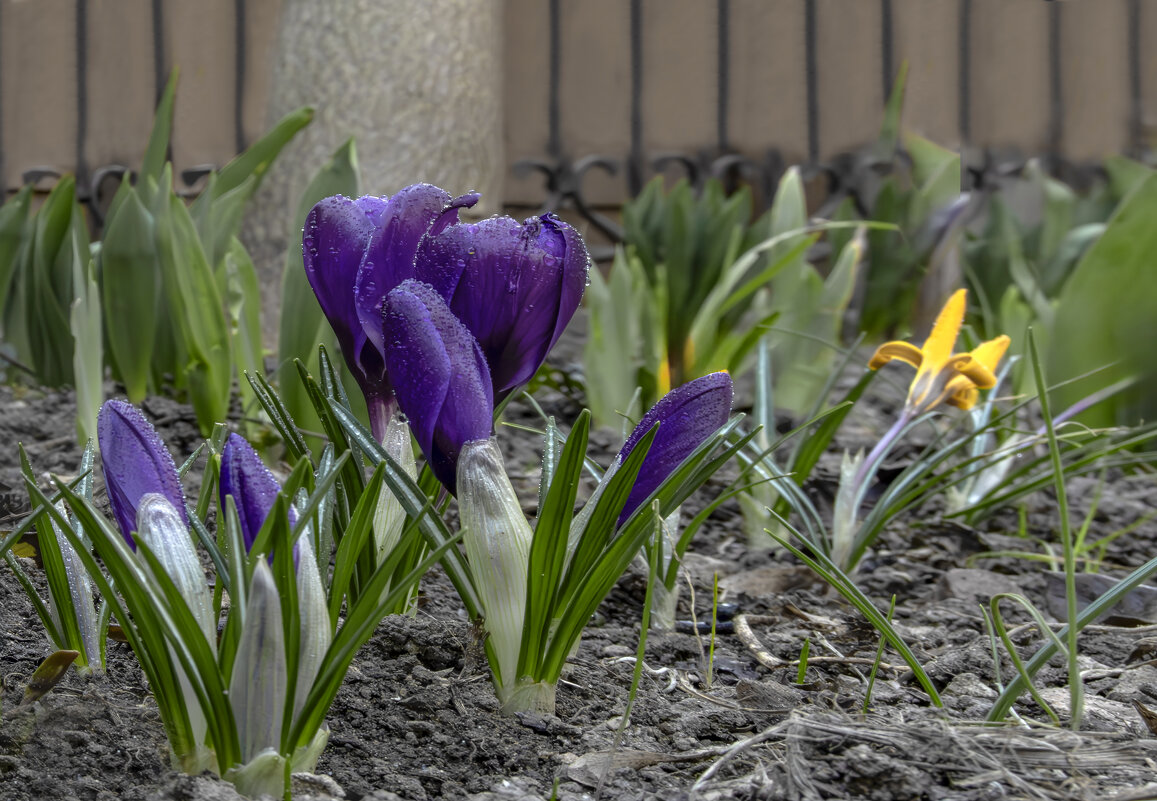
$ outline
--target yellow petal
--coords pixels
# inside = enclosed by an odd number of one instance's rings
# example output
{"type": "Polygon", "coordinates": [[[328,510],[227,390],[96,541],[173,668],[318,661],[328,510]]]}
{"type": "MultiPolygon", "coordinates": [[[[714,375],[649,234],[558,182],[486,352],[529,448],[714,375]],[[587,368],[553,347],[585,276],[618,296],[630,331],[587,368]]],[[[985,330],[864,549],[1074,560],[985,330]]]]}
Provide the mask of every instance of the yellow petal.
{"type": "Polygon", "coordinates": [[[964,318],[967,293],[965,289],[959,289],[949,298],[940,312],[929,336],[921,349],[928,364],[928,369],[935,369],[941,364],[946,363],[952,354],[964,318]]]}
{"type": "Polygon", "coordinates": [[[959,377],[950,384],[949,391],[944,402],[949,405],[964,410],[969,410],[975,405],[979,397],[979,390],[966,379],[959,377]],[[963,382],[958,386],[954,386],[956,381],[963,382]]]}
{"type": "Polygon", "coordinates": [[[984,342],[971,351],[970,355],[976,361],[983,365],[990,371],[994,372],[1010,344],[1010,338],[1006,335],[1000,335],[994,339],[984,342]]]}
{"type": "Polygon", "coordinates": [[[996,378],[992,370],[988,367],[975,359],[969,354],[954,354],[948,361],[943,369],[957,373],[961,376],[966,378],[979,388],[986,389],[995,385],[996,378]]]}
{"type": "Polygon", "coordinates": [[[894,359],[907,363],[914,367],[919,368],[923,359],[923,352],[909,343],[901,341],[892,341],[883,344],[876,350],[868,365],[870,369],[875,370],[894,359]]]}

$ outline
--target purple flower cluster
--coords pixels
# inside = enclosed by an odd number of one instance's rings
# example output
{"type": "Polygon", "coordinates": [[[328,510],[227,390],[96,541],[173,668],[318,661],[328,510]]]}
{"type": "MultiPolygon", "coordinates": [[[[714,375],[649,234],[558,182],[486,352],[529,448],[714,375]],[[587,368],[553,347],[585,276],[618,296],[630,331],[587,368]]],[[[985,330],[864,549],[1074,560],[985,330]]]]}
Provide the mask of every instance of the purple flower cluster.
{"type": "MultiPolygon", "coordinates": [[[[579,306],[587,279],[590,259],[582,239],[573,228],[549,214],[519,223],[510,217],[495,217],[476,223],[459,222],[458,212],[477,203],[477,193],[456,198],[430,184],[415,184],[387,198],[367,196],[354,200],[339,195],[321,200],[308,214],[303,234],[303,256],[307,276],[338,339],[344,357],[367,399],[375,434],[380,437],[396,403],[412,418],[402,397],[415,381],[425,381],[426,364],[415,358],[397,355],[400,320],[414,320],[416,302],[432,310],[421,326],[427,338],[449,320],[442,306],[466,328],[480,350],[447,351],[450,367],[440,373],[446,383],[422,395],[448,397],[451,378],[464,370],[475,370],[481,353],[491,408],[531,379],[579,306]],[[431,291],[415,290],[416,284],[426,284],[431,291]],[[394,291],[404,296],[391,301],[394,291]]],[[[425,354],[433,344],[431,340],[420,347],[425,354]]],[[[412,336],[404,339],[417,347],[412,336]]]]}
{"type": "MultiPolygon", "coordinates": [[[[416,184],[388,198],[332,196],[318,203],[308,215],[303,236],[304,265],[310,282],[370,406],[375,435],[380,437],[395,407],[405,414],[435,476],[454,493],[458,458],[465,443],[490,437],[494,406],[531,379],[577,310],[587,281],[590,257],[576,230],[549,214],[519,222],[505,216],[474,223],[459,222],[458,211],[477,202],[476,193],[455,198],[431,184],[416,184]]],[[[731,402],[731,382],[726,373],[715,373],[675,389],[646,415],[619,455],[622,460],[655,422],[663,422],[624,512],[628,517],[690,452],[726,421],[731,402]]]]}

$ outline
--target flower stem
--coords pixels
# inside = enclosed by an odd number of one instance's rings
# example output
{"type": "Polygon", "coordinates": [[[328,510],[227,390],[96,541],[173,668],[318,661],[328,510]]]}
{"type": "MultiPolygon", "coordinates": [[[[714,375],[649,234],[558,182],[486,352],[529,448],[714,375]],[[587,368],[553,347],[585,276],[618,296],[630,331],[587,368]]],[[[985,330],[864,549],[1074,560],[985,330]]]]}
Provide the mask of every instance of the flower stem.
{"type": "Polygon", "coordinates": [[[858,512],[868,484],[878,471],[878,467],[905,429],[911,422],[914,416],[906,405],[904,410],[892,426],[880,439],[860,465],[853,479],[854,495],[854,516],[858,518],[858,512]]]}
{"type": "Polygon", "coordinates": [[[397,408],[396,400],[392,394],[388,396],[367,394],[365,398],[367,405],[372,434],[379,443],[384,443],[390,420],[397,408]]]}

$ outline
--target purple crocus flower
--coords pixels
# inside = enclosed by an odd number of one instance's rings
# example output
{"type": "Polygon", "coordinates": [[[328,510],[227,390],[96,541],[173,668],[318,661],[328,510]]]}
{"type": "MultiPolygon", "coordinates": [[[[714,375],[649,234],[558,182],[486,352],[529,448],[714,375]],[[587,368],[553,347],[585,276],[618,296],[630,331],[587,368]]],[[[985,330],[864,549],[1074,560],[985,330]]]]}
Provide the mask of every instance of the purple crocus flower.
{"type": "Polygon", "coordinates": [[[481,348],[464,324],[453,314],[440,294],[431,286],[415,280],[407,280],[388,293],[383,310],[383,331],[391,346],[386,352],[387,369],[391,375],[398,403],[435,475],[451,493],[455,492],[458,456],[466,442],[489,439],[492,424],[493,394],[486,360],[481,348]]]}
{"type": "Polygon", "coordinates": [[[454,199],[441,189],[428,184],[416,184],[388,197],[365,196],[355,201],[339,195],[323,199],[308,213],[303,232],[303,259],[307,277],[340,344],[344,357],[366,398],[375,432],[380,438],[393,407],[390,383],[384,367],[380,306],[389,290],[414,274],[415,257],[422,238],[456,223],[459,208],[473,206],[479,195],[470,194],[454,199]]]}
{"type": "Polygon", "coordinates": [[[619,518],[620,525],[668,478],[691,453],[726,422],[730,413],[733,394],[732,381],[727,372],[715,372],[688,382],[670,391],[645,414],[624,444],[616,460],[619,464],[626,460],[640,440],[656,423],[660,425],[619,518]]]}
{"type": "MultiPolygon", "coordinates": [[[[246,552],[250,550],[281,490],[280,484],[248,442],[238,434],[232,432],[227,439],[221,455],[221,473],[219,483],[219,497],[223,508],[226,496],[231,495],[234,499],[246,552]]],[[[295,518],[295,510],[291,507],[289,512],[291,524],[295,518]]]]}
{"type": "Polygon", "coordinates": [[[155,493],[164,497],[177,511],[186,527],[189,523],[176,466],[172,457],[154,428],[139,409],[122,400],[110,400],[103,404],[98,416],[98,438],[106,487],[111,508],[121,531],[129,545],[135,550],[135,543],[131,535],[136,528],[138,506],[146,494],[155,493]]]}
{"type": "Polygon", "coordinates": [[[572,227],[550,214],[518,222],[509,217],[495,217],[478,223],[452,226],[423,240],[416,259],[416,277],[433,285],[478,341],[490,367],[495,399],[498,403],[532,378],[578,308],[587,282],[590,259],[581,237],[572,227]]]}

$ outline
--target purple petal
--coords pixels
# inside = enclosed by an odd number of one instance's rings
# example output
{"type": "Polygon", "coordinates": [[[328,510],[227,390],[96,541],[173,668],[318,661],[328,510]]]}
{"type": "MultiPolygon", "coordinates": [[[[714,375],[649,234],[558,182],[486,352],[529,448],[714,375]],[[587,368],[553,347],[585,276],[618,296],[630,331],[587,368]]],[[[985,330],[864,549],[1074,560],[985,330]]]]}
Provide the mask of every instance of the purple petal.
{"type": "Polygon", "coordinates": [[[658,421],[659,427],[619,519],[621,525],[678,467],[691,453],[727,421],[732,404],[732,380],[727,372],[716,372],[691,381],[670,391],[649,410],[627,439],[617,457],[619,461],[625,461],[639,441],[658,421]]]}
{"type": "Polygon", "coordinates": [[[135,549],[131,533],[136,528],[137,508],[143,496],[149,493],[157,493],[167,499],[179,513],[185,525],[189,525],[179,478],[174,460],[154,428],[138,409],[125,401],[109,400],[102,406],[98,418],[98,438],[106,487],[112,511],[127,542],[135,549]]]}
{"type": "Polygon", "coordinates": [[[385,200],[366,196],[357,201],[338,195],[320,200],[307,216],[303,234],[303,259],[307,277],[329,322],[335,333],[347,364],[368,398],[388,393],[380,349],[368,340],[358,315],[354,300],[354,288],[358,270],[368,243],[376,228],[375,221],[385,213],[385,200]]]}
{"type": "Polygon", "coordinates": [[[571,227],[549,215],[519,223],[508,217],[492,218],[473,225],[457,225],[424,242],[417,258],[417,272],[434,286],[477,339],[487,359],[496,396],[500,400],[535,374],[578,307],[586,283],[589,259],[581,238],[571,227]]]}
{"type": "Polygon", "coordinates": [[[226,497],[230,495],[234,498],[246,551],[250,550],[282,487],[247,441],[237,433],[231,433],[226,441],[221,457],[221,473],[219,483],[219,497],[223,509],[226,497]]]}
{"type": "Polygon", "coordinates": [[[369,240],[356,273],[354,294],[358,318],[367,336],[380,352],[385,350],[381,329],[382,307],[387,293],[404,280],[415,277],[415,259],[421,240],[431,231],[439,232],[457,222],[459,208],[473,206],[480,195],[473,193],[454,199],[446,191],[429,184],[415,184],[403,189],[388,199],[375,218],[376,229],[369,240]]]}
{"type": "Polygon", "coordinates": [[[449,491],[455,492],[457,460],[464,443],[490,437],[493,409],[493,396],[485,358],[478,344],[460,320],[455,317],[439,294],[429,285],[410,279],[392,290],[386,298],[383,315],[383,330],[390,345],[386,352],[388,369],[391,374],[398,403],[436,476],[449,491]]]}

